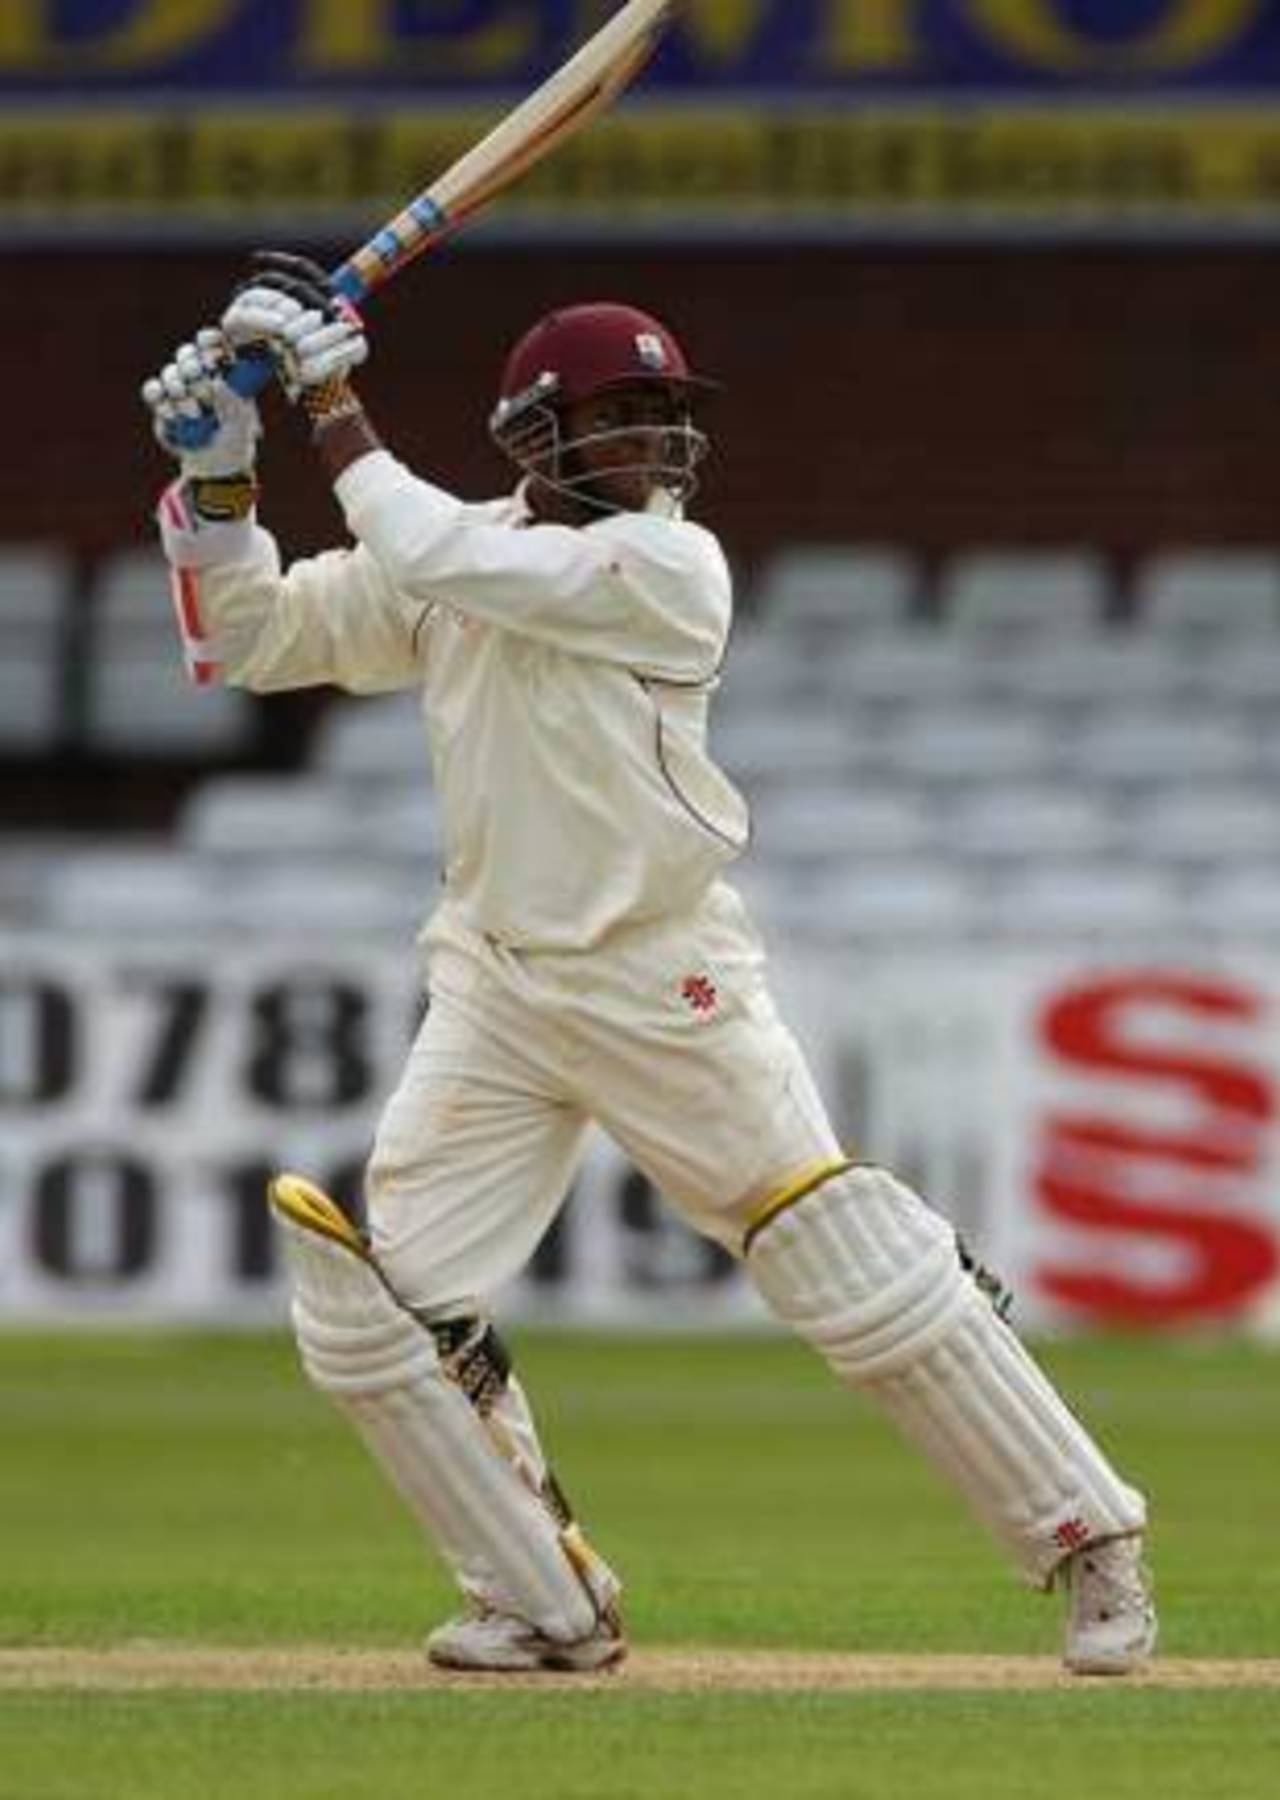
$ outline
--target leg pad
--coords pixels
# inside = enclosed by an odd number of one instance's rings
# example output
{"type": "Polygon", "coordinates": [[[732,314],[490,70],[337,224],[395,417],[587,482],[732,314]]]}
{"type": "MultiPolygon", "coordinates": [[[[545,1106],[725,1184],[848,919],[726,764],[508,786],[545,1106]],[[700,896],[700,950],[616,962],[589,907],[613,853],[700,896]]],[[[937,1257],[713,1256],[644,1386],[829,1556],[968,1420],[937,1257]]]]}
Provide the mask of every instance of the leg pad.
{"type": "Polygon", "coordinates": [[[432,1331],[398,1303],[349,1221],[318,1191],[290,1177],[271,1188],[272,1211],[283,1233],[294,1283],[293,1321],[302,1361],[309,1378],[348,1415],[431,1539],[453,1568],[465,1593],[486,1609],[526,1620],[547,1639],[568,1643],[590,1636],[618,1594],[617,1580],[597,1557],[584,1569],[577,1533],[569,1543],[525,1465],[505,1454],[473,1403],[444,1370],[432,1331]]]}
{"type": "Polygon", "coordinates": [[[1031,1581],[1046,1586],[1065,1557],[1083,1543],[1139,1532],[1146,1521],[1143,1498],[1120,1478],[958,1260],[953,1229],[906,1187],[883,1170],[860,1166],[839,1175],[772,1221],[752,1245],[750,1273],[775,1313],[815,1344],[841,1378],[871,1395],[905,1435],[964,1493],[974,1510],[1031,1581]]]}

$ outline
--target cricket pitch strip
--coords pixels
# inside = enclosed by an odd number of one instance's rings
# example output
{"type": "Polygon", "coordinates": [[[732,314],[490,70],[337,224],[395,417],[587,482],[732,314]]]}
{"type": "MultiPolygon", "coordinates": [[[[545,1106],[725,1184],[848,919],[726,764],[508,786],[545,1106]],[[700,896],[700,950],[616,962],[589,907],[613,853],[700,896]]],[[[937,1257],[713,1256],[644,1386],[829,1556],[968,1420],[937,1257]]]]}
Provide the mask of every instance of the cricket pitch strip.
{"type": "Polygon", "coordinates": [[[590,1675],[473,1675],[435,1670],[418,1650],[327,1646],[218,1647],[150,1642],[135,1642],[104,1648],[53,1647],[0,1648],[0,1690],[394,1691],[521,1686],[571,1691],[608,1689],[618,1692],[763,1691],[865,1692],[903,1690],[1043,1691],[1141,1687],[1188,1689],[1280,1689],[1280,1659],[1156,1659],[1145,1672],[1115,1681],[1068,1676],[1054,1657],[996,1655],[847,1653],[656,1647],[636,1649],[619,1672],[590,1675]]]}

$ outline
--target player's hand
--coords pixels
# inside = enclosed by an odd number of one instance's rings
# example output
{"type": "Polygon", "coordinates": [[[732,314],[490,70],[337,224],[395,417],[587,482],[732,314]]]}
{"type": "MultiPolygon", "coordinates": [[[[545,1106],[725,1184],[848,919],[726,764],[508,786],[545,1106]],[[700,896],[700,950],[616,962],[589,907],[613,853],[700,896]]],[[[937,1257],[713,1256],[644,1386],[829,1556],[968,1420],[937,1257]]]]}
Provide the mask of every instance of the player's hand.
{"type": "Polygon", "coordinates": [[[176,350],[171,361],[141,386],[141,399],[150,412],[156,439],[167,452],[179,459],[185,476],[212,477],[252,472],[262,425],[256,404],[232,390],[222,378],[235,356],[234,348],[221,330],[206,327],[176,350]]]}
{"type": "Polygon", "coordinates": [[[221,322],[224,333],[237,350],[264,346],[274,358],[284,389],[291,399],[332,382],[343,380],[368,359],[369,345],[360,316],[350,303],[335,293],[324,269],[308,259],[281,252],[261,252],[255,257],[253,274],[239,287],[221,322]]]}

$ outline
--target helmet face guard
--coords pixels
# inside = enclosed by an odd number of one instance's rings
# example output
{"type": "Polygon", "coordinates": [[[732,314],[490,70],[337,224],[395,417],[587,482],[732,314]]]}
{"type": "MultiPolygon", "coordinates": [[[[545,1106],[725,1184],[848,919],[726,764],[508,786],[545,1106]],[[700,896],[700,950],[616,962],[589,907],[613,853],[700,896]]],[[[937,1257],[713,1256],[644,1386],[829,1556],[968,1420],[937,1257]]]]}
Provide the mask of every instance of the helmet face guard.
{"type": "Polygon", "coordinates": [[[710,450],[707,436],[692,423],[687,404],[673,394],[672,419],[662,422],[630,423],[573,436],[565,435],[561,412],[552,398],[541,394],[499,409],[491,424],[492,436],[502,450],[523,472],[589,506],[606,512],[625,509],[596,491],[599,483],[618,477],[642,477],[649,489],[666,491],[680,504],[690,500],[698,488],[698,467],[710,450]],[[624,442],[637,449],[636,460],[595,466],[589,452],[624,442]]]}
{"type": "Polygon", "coordinates": [[[714,386],[692,374],[679,344],[659,321],[630,307],[599,303],[564,309],[539,322],[514,349],[504,372],[501,397],[489,423],[494,441],[522,471],[582,504],[606,513],[629,509],[600,491],[600,484],[621,477],[638,477],[649,495],[660,490],[683,503],[697,490],[697,469],[709,450],[708,439],[691,421],[693,399],[714,386]],[[566,409],[614,390],[645,388],[661,391],[669,401],[670,418],[627,422],[570,437],[565,432],[566,409]],[[597,463],[590,452],[624,441],[637,448],[634,461],[597,463]]]}

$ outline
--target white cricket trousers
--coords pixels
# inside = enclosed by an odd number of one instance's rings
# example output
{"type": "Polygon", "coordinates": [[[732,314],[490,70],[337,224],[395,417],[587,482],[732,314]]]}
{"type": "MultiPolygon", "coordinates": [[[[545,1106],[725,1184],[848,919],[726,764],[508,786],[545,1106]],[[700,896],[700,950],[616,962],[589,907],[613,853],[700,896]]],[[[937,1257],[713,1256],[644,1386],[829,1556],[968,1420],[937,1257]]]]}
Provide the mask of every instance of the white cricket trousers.
{"type": "Polygon", "coordinates": [[[596,1121],[692,1227],[739,1255],[751,1209],[807,1170],[841,1154],[804,1057],[767,992],[760,942],[736,892],[718,882],[688,916],[620,931],[588,952],[522,952],[496,944],[459,925],[443,908],[426,933],[430,1007],[378,1127],[368,1172],[367,1198],[374,1253],[404,1302],[440,1314],[473,1310],[525,1266],[562,1203],[584,1150],[588,1125],[596,1121]]]}

